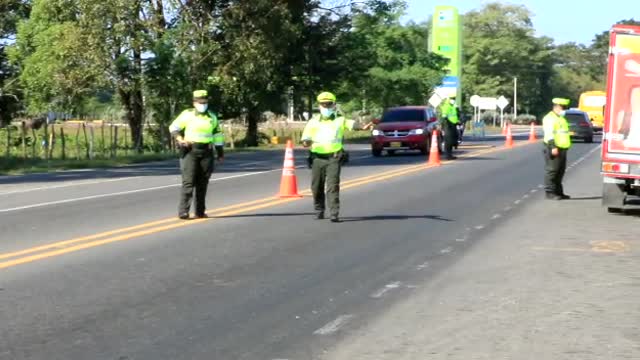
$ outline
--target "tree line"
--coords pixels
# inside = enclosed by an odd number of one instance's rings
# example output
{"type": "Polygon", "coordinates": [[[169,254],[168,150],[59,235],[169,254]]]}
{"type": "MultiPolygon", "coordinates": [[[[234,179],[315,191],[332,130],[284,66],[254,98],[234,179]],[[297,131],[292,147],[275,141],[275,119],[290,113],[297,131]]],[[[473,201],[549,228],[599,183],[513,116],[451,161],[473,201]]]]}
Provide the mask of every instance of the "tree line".
{"type": "MultiPolygon", "coordinates": [[[[259,139],[258,124],[264,112],[286,113],[289,98],[294,99],[296,113],[312,112],[314,93],[326,89],[336,92],[345,112],[375,112],[392,105],[423,104],[445,73],[446,59],[428,50],[430,21],[403,23],[407,3],[400,0],[5,0],[0,3],[0,121],[5,123],[18,114],[40,114],[51,111],[73,114],[114,114],[130,125],[132,144],[141,147],[144,121],[150,119],[160,125],[157,137],[167,138],[166,125],[188,104],[192,89],[208,89],[212,99],[211,107],[227,118],[243,115],[247,118],[246,145],[256,145],[259,139]]],[[[525,6],[489,3],[463,15],[463,95],[467,104],[470,95],[511,95],[513,77],[518,77],[519,112],[539,114],[545,111],[552,96],[562,95],[576,100],[582,90],[603,89],[608,45],[607,31],[597,34],[590,45],[572,43],[555,45],[552,38],[535,36],[530,11],[525,6]]]]}

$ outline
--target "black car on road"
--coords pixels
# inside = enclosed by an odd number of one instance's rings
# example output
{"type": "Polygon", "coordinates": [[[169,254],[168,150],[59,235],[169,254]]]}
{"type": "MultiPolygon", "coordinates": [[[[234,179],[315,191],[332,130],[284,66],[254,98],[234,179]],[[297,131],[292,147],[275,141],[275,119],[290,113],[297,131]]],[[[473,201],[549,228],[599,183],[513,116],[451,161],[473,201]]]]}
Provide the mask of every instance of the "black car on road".
{"type": "Polygon", "coordinates": [[[571,109],[566,111],[565,116],[569,124],[569,129],[570,135],[572,139],[581,139],[587,143],[592,143],[594,135],[594,129],[590,120],[589,116],[586,112],[579,110],[575,109],[571,109]]]}

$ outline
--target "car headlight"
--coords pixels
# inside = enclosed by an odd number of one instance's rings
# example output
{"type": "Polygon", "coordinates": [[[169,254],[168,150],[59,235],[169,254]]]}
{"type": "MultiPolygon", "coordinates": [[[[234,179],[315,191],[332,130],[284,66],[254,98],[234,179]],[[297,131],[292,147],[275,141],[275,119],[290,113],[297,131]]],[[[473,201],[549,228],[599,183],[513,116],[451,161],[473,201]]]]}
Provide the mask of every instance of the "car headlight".
{"type": "Polygon", "coordinates": [[[420,135],[424,134],[424,129],[414,129],[409,132],[410,135],[420,135]]]}
{"type": "Polygon", "coordinates": [[[376,129],[375,128],[372,132],[372,135],[375,136],[382,136],[384,135],[383,131],[376,129]]]}

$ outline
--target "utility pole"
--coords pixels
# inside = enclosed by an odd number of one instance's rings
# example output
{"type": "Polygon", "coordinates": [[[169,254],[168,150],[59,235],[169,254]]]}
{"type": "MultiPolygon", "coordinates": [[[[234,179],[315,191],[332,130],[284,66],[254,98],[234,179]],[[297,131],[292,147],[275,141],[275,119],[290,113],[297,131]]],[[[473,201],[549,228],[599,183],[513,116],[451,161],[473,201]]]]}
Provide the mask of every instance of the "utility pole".
{"type": "Polygon", "coordinates": [[[290,86],[288,90],[288,117],[287,121],[290,123],[293,122],[294,118],[294,105],[295,107],[294,100],[294,87],[290,86]]]}
{"type": "Polygon", "coordinates": [[[513,120],[512,120],[514,123],[517,117],[517,77],[514,77],[514,95],[513,114],[513,120]]]}
{"type": "Polygon", "coordinates": [[[366,94],[366,89],[363,89],[362,92],[362,113],[365,114],[367,110],[366,105],[367,105],[366,94]]]}

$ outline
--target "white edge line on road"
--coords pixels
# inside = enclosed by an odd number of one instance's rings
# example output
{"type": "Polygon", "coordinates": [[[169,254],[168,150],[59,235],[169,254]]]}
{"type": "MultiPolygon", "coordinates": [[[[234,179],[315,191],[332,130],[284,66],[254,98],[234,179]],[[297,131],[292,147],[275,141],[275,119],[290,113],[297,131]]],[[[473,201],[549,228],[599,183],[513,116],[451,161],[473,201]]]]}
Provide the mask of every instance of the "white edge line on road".
{"type": "MultiPolygon", "coordinates": [[[[147,188],[121,192],[102,194],[84,197],[36,204],[6,209],[0,209],[0,212],[6,212],[44,206],[53,205],[77,201],[87,200],[111,196],[125,195],[133,193],[156,190],[166,188],[180,186],[180,184],[171,184],[162,186],[147,188]]],[[[42,190],[54,189],[74,186],[89,185],[141,178],[144,176],[135,176],[133,177],[125,177],[116,179],[102,180],[86,182],[77,182],[61,185],[28,189],[18,190],[0,193],[0,196],[42,190]]],[[[230,176],[219,178],[214,178],[209,181],[212,182],[236,178],[257,175],[272,172],[281,171],[283,168],[278,168],[270,170],[230,176]]],[[[351,160],[358,160],[373,157],[370,155],[365,155],[367,156],[356,157],[351,160]]],[[[299,165],[294,168],[299,169],[307,167],[306,165],[299,165]]],[[[262,162],[247,163],[250,164],[257,164],[262,162]]]]}
{"type": "MultiPolygon", "coordinates": [[[[112,193],[102,194],[83,197],[47,202],[4,209],[0,209],[0,213],[1,213],[34,208],[67,203],[101,198],[114,196],[125,195],[149,191],[162,189],[180,186],[180,183],[160,186],[112,193]]],[[[212,182],[237,178],[251,176],[271,172],[282,170],[280,169],[266,171],[234,175],[226,177],[216,178],[209,181],[212,182]]]]}
{"type": "Polygon", "coordinates": [[[449,247],[445,248],[441,250],[440,251],[441,254],[447,254],[452,252],[453,250],[453,248],[452,247],[449,247]]]}
{"type": "Polygon", "coordinates": [[[318,329],[312,334],[317,335],[328,335],[332,334],[336,332],[345,325],[351,320],[353,319],[354,315],[342,315],[318,329]]]}
{"type": "MultiPolygon", "coordinates": [[[[54,201],[4,209],[0,209],[0,213],[22,210],[40,207],[63,204],[80,201],[89,200],[113,196],[125,195],[168,188],[180,186],[180,183],[160,186],[119,192],[95,195],[77,198],[54,201]]],[[[209,181],[213,182],[257,175],[273,172],[282,171],[282,167],[278,169],[235,175],[219,178],[214,178],[209,181]]],[[[357,160],[371,157],[371,155],[366,155],[368,156],[357,157],[352,160],[357,160]]],[[[297,169],[308,167],[305,165],[300,165],[295,167],[297,169]]]]}
{"type": "Polygon", "coordinates": [[[56,189],[74,186],[89,185],[127,180],[139,178],[142,178],[142,176],[135,176],[131,177],[124,177],[113,179],[101,180],[78,182],[73,182],[61,185],[46,186],[28,189],[24,189],[5,192],[0,193],[0,196],[13,194],[22,193],[33,191],[43,190],[56,189]]]}
{"type": "Polygon", "coordinates": [[[390,291],[398,288],[401,286],[401,282],[394,282],[389,284],[388,284],[378,290],[369,296],[372,298],[380,298],[385,294],[390,291]]]}

